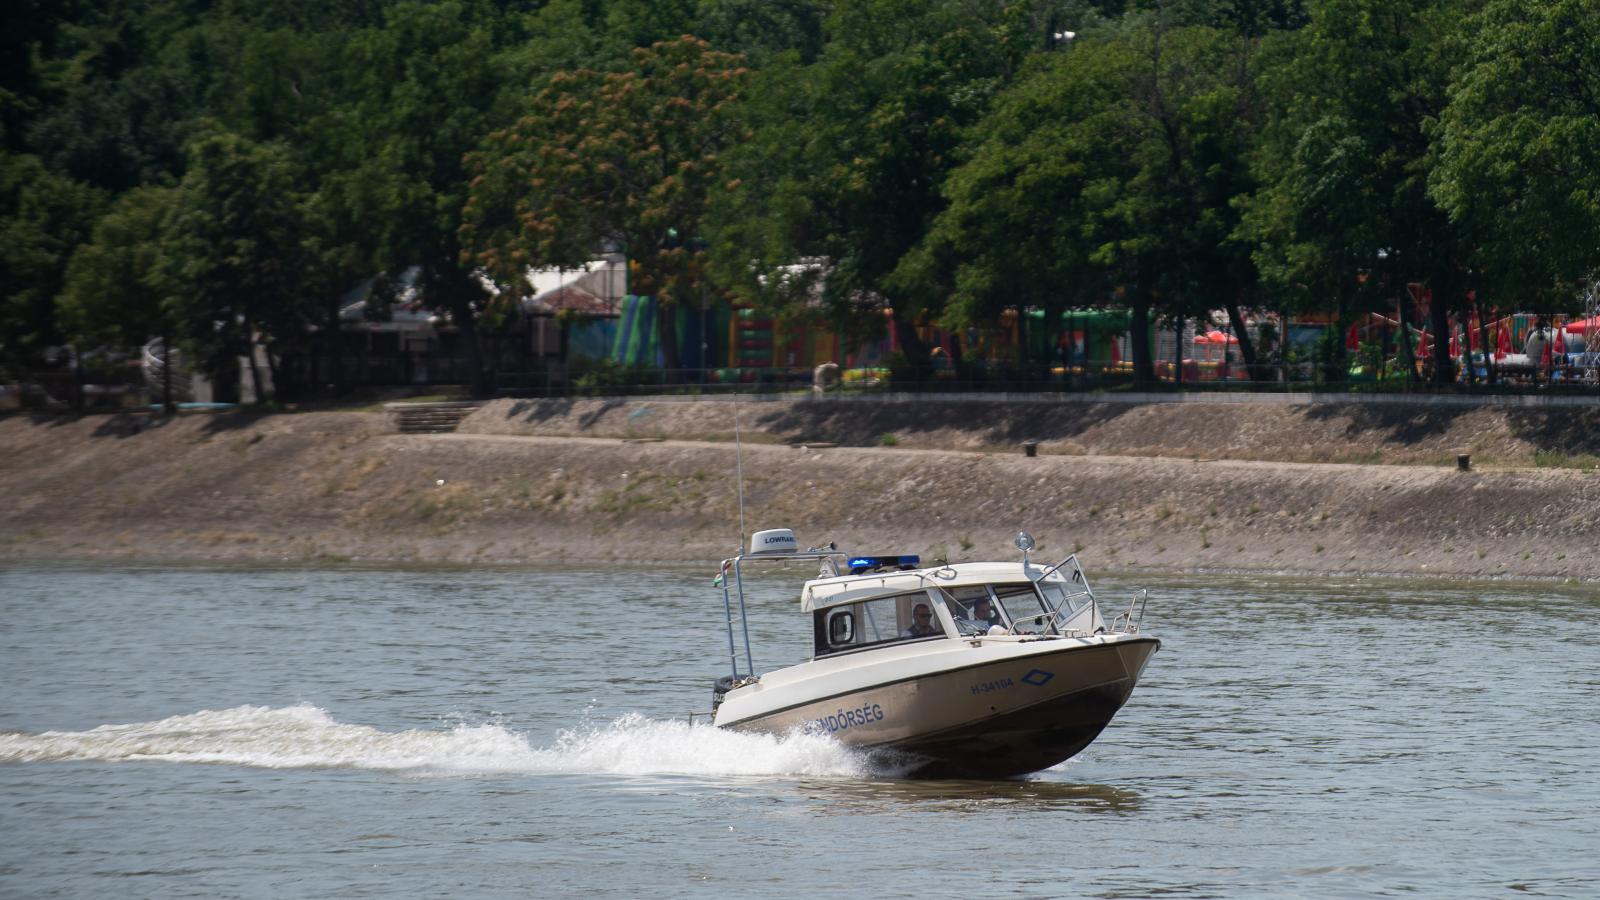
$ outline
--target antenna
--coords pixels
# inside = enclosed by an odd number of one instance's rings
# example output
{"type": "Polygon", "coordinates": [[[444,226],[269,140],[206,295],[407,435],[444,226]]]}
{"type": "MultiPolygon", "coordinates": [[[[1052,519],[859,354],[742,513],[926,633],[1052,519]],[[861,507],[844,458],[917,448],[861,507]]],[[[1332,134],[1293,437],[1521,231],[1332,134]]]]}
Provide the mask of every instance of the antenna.
{"type": "Polygon", "coordinates": [[[742,556],[744,551],[745,529],[745,517],[742,472],[742,445],[739,406],[736,393],[734,399],[736,451],[736,472],[739,509],[739,551],[742,556]]]}

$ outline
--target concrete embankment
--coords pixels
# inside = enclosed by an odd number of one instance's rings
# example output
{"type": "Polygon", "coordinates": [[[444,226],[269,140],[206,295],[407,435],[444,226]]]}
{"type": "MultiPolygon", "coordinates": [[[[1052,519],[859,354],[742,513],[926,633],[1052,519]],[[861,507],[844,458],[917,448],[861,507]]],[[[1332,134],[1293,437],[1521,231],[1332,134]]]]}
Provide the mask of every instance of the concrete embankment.
{"type": "Polygon", "coordinates": [[[802,541],[955,560],[1010,554],[1009,535],[1024,527],[1039,537],[1045,557],[1078,549],[1094,570],[1324,572],[1593,580],[1600,577],[1600,473],[1547,463],[1583,461],[1600,438],[1594,407],[1364,406],[1349,404],[1244,404],[949,402],[679,402],[651,398],[627,401],[497,401],[469,416],[455,435],[401,435],[382,413],[339,412],[142,418],[0,419],[0,558],[104,558],[492,562],[711,561],[731,553],[738,540],[737,454],[742,454],[747,527],[793,527],[802,541]],[[1037,458],[1022,455],[1021,440],[1041,441],[1037,458]],[[1455,456],[1472,452],[1472,470],[1458,471],[1455,456]],[[737,415],[743,449],[730,440],[737,415]]]}

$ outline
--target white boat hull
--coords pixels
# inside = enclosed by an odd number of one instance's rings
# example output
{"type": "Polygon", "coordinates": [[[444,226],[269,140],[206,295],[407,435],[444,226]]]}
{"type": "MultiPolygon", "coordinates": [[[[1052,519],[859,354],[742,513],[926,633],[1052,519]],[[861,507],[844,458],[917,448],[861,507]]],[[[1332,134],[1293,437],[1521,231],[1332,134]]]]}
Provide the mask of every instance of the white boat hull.
{"type": "Polygon", "coordinates": [[[1118,634],[1090,638],[1039,640],[993,638],[913,644],[870,665],[844,659],[836,666],[809,663],[765,675],[760,682],[729,692],[716,714],[716,724],[738,730],[779,733],[808,728],[828,732],[845,744],[869,749],[905,775],[919,777],[1009,777],[1046,768],[1074,756],[1096,738],[1126,701],[1159,643],[1155,638],[1118,634]]]}

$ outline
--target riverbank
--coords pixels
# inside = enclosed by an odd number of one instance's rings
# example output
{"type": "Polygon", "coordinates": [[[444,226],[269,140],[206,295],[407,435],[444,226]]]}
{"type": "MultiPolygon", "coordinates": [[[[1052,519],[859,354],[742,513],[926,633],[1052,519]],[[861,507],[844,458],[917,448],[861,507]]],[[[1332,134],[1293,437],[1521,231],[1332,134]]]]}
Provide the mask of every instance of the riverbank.
{"type": "Polygon", "coordinates": [[[738,404],[742,452],[732,443],[734,404],[648,400],[496,401],[469,416],[455,435],[399,435],[388,416],[376,412],[198,415],[165,420],[122,415],[56,419],[0,418],[0,559],[59,558],[490,563],[709,562],[727,555],[737,546],[736,453],[743,452],[746,527],[793,527],[802,541],[957,560],[1011,555],[1010,534],[1023,527],[1037,535],[1045,557],[1077,550],[1098,571],[1346,573],[1593,580],[1600,522],[1600,473],[1579,468],[1596,454],[1600,431],[1594,407],[1549,409],[1334,404],[898,403],[771,402],[738,404]],[[1040,441],[1038,457],[1022,455],[1021,440],[1040,441]],[[1454,458],[1471,452],[1472,470],[1458,471],[1454,458]]]}

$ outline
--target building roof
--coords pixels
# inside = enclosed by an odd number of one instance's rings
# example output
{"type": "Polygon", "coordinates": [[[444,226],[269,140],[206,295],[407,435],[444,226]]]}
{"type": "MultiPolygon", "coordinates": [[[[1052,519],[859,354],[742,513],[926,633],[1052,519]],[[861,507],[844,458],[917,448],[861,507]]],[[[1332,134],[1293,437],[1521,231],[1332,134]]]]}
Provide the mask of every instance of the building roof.
{"type": "Polygon", "coordinates": [[[525,312],[550,314],[564,310],[593,315],[614,313],[627,290],[626,264],[620,255],[587,262],[582,268],[529,269],[525,276],[533,291],[532,295],[523,300],[522,307],[525,312]]]}

